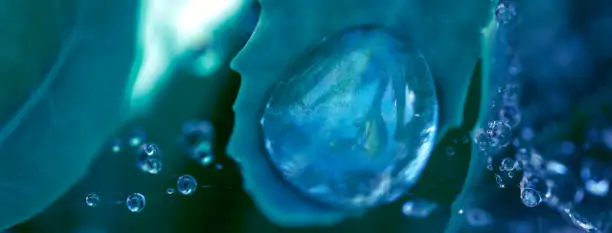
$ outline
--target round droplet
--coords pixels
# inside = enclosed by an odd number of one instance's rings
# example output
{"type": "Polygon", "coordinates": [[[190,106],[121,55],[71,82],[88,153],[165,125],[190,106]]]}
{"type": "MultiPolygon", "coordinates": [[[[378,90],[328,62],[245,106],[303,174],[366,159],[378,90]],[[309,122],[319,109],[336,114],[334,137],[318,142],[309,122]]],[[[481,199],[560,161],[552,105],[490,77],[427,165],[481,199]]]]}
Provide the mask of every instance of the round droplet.
{"type": "Polygon", "coordinates": [[[361,27],[347,30],[328,38],[302,56],[286,71],[285,76],[272,93],[261,121],[269,158],[285,179],[300,190],[317,199],[330,204],[361,208],[392,201],[417,181],[432,150],[437,129],[438,108],[437,99],[432,77],[424,57],[404,39],[382,29],[370,27],[361,27]],[[327,192],[315,192],[311,190],[321,190],[322,185],[327,192]]]}
{"type": "Polygon", "coordinates": [[[139,193],[133,193],[129,195],[128,196],[126,200],[126,206],[130,212],[137,213],[139,213],[145,208],[146,204],[146,200],[145,196],[139,193]]]}
{"type": "Polygon", "coordinates": [[[500,166],[500,171],[505,171],[509,172],[513,171],[519,166],[517,162],[514,159],[510,158],[504,158],[501,163],[500,166]]]}
{"type": "Polygon", "coordinates": [[[512,129],[508,123],[504,121],[493,121],[488,123],[488,128],[487,132],[494,142],[495,145],[499,147],[504,147],[508,146],[511,142],[512,138],[512,129]]]}
{"type": "Polygon", "coordinates": [[[453,147],[449,146],[448,148],[447,146],[446,153],[448,156],[452,156],[455,155],[455,149],[453,147]]]}
{"type": "Polygon", "coordinates": [[[99,201],[99,196],[97,194],[93,193],[89,193],[85,198],[85,202],[87,206],[92,207],[94,207],[98,205],[99,201]]]}
{"type": "Polygon", "coordinates": [[[174,194],[176,190],[173,188],[167,188],[166,191],[167,194],[170,195],[174,194]]]}
{"type": "Polygon", "coordinates": [[[151,174],[158,174],[162,169],[162,156],[161,151],[157,145],[152,143],[148,143],[140,146],[138,151],[139,155],[137,164],[140,169],[144,172],[151,174]]]}
{"type": "Polygon", "coordinates": [[[476,208],[472,208],[467,211],[465,217],[468,223],[469,224],[473,227],[479,228],[480,227],[484,227],[491,224],[492,222],[492,218],[490,214],[485,211],[481,209],[476,208]]]}
{"type": "Polygon", "coordinates": [[[406,217],[415,218],[425,218],[429,216],[437,207],[438,206],[436,203],[424,200],[416,199],[418,200],[411,200],[404,203],[402,207],[402,212],[406,217]]]}
{"type": "Polygon", "coordinates": [[[530,207],[534,207],[538,205],[542,202],[542,198],[540,194],[537,190],[530,188],[523,188],[525,189],[521,189],[521,194],[520,192],[522,202],[525,206],[530,207]]]}
{"type": "Polygon", "coordinates": [[[520,125],[521,119],[521,114],[517,106],[515,105],[504,105],[499,111],[499,115],[502,121],[506,122],[511,128],[515,128],[520,125]]]}
{"type": "Polygon", "coordinates": [[[516,11],[514,6],[513,5],[509,5],[505,3],[500,3],[497,7],[495,13],[497,21],[503,24],[505,24],[509,23],[516,14],[516,11]]]}
{"type": "Polygon", "coordinates": [[[177,189],[181,194],[186,195],[192,195],[196,190],[198,185],[196,180],[193,176],[189,175],[183,175],[178,178],[177,183],[177,189]]]}
{"type": "Polygon", "coordinates": [[[503,188],[507,187],[505,185],[505,183],[503,179],[499,174],[495,174],[495,178],[496,182],[497,183],[499,188],[503,188]]]}
{"type": "Polygon", "coordinates": [[[206,166],[211,164],[214,160],[213,148],[214,138],[214,128],[212,124],[208,121],[191,121],[184,124],[182,131],[181,142],[185,148],[189,156],[196,161],[202,165],[206,166]]]}

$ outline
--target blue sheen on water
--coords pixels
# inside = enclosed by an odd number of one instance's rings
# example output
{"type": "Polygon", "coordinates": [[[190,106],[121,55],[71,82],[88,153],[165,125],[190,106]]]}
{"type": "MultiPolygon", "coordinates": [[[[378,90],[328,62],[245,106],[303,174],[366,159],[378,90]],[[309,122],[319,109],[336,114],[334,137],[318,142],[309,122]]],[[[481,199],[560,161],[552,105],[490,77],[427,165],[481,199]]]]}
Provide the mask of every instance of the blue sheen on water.
{"type": "Polygon", "coordinates": [[[285,179],[302,191],[324,202],[351,208],[362,208],[393,201],[417,181],[429,157],[437,131],[438,103],[432,77],[425,59],[408,41],[380,28],[370,27],[361,27],[350,29],[330,37],[304,54],[286,73],[284,79],[276,88],[270,98],[261,121],[265,138],[265,145],[270,159],[285,179]]]}
{"type": "Polygon", "coordinates": [[[137,213],[139,213],[145,208],[146,204],[146,200],[145,196],[139,193],[133,193],[129,195],[128,196],[126,200],[126,206],[130,212],[137,213]]]}
{"type": "Polygon", "coordinates": [[[183,175],[178,178],[177,183],[177,189],[181,194],[186,195],[192,195],[196,190],[198,185],[196,180],[193,176],[189,175],[183,175]]]}

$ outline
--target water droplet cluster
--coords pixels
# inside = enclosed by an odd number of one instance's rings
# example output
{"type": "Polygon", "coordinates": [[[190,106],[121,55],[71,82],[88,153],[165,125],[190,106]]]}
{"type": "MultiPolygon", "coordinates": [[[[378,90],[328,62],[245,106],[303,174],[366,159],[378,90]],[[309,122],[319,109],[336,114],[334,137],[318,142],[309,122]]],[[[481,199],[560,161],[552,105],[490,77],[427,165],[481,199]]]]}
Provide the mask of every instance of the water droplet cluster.
{"type": "MultiPolygon", "coordinates": [[[[193,159],[201,165],[206,166],[213,164],[216,170],[220,170],[224,167],[219,163],[214,164],[214,155],[212,149],[214,132],[212,124],[207,121],[191,121],[184,124],[183,130],[179,141],[189,158],[193,159]]],[[[141,171],[148,174],[158,175],[162,172],[163,162],[162,151],[158,145],[147,141],[147,134],[143,131],[139,129],[133,131],[127,139],[125,143],[135,150],[137,168],[141,171]]],[[[184,174],[176,179],[176,187],[170,187],[165,190],[166,195],[172,196],[177,192],[184,196],[190,196],[194,194],[198,187],[198,182],[192,175],[184,174]]],[[[140,213],[145,209],[147,200],[144,194],[140,193],[131,193],[126,197],[125,202],[121,201],[115,201],[115,203],[124,203],[128,210],[133,213],[140,213]]],[[[96,207],[100,202],[100,198],[98,194],[94,193],[89,193],[85,198],[85,204],[90,207],[96,207]]],[[[115,139],[110,144],[110,152],[118,154],[123,151],[123,141],[120,139],[115,139]]],[[[210,185],[205,185],[201,187],[210,187],[210,185]]]]}
{"type": "Polygon", "coordinates": [[[512,1],[500,1],[495,12],[498,38],[494,42],[496,48],[503,48],[495,52],[492,69],[494,84],[490,88],[489,111],[483,124],[476,128],[473,136],[475,146],[487,160],[485,169],[492,173],[491,178],[499,188],[519,190],[521,203],[528,208],[545,207],[553,209],[569,223],[585,232],[599,232],[612,224],[611,220],[608,216],[612,213],[609,208],[612,198],[609,193],[612,176],[612,164],[609,156],[612,152],[612,143],[611,116],[602,114],[601,108],[592,106],[604,106],[600,101],[594,104],[592,100],[603,101],[608,107],[610,103],[609,92],[584,103],[577,103],[575,110],[561,84],[554,87],[546,86],[535,94],[534,88],[543,83],[555,83],[570,82],[559,77],[555,80],[545,80],[538,84],[534,80],[543,78],[533,74],[532,66],[524,66],[527,61],[522,52],[508,44],[507,37],[517,25],[517,8],[512,1]],[[577,110],[588,116],[586,124],[578,125],[569,120],[577,110]]]}

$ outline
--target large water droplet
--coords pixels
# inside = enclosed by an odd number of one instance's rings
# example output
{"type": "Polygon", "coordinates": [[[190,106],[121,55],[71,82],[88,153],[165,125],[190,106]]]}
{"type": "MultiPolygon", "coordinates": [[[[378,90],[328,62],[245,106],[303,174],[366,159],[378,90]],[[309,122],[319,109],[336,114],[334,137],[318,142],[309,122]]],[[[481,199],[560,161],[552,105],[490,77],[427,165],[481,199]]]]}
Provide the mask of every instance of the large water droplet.
{"type": "Polygon", "coordinates": [[[280,171],[284,178],[300,190],[325,202],[353,207],[366,207],[393,200],[415,183],[424,167],[432,149],[437,130],[438,104],[432,77],[424,57],[405,40],[379,28],[364,27],[350,29],[328,38],[305,54],[286,72],[285,78],[275,89],[267,105],[261,122],[270,159],[280,171]],[[315,187],[325,186],[325,192],[310,192],[315,187]]]}
{"type": "Polygon", "coordinates": [[[521,189],[520,196],[521,194],[521,199],[524,205],[528,207],[534,207],[538,205],[542,202],[542,198],[540,193],[536,190],[531,188],[523,188],[525,189],[521,189]]]}
{"type": "Polygon", "coordinates": [[[126,199],[126,206],[130,212],[137,213],[139,213],[145,208],[146,204],[146,200],[145,196],[139,193],[131,193],[126,199]]]}

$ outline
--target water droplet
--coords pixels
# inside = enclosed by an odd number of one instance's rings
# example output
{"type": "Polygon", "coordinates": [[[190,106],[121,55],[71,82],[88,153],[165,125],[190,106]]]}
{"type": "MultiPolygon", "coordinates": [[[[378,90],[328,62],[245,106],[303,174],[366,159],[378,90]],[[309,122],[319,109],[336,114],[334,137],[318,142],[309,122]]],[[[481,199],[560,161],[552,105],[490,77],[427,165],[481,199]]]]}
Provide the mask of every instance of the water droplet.
{"type": "Polygon", "coordinates": [[[506,24],[510,22],[516,14],[516,11],[514,6],[513,5],[509,5],[505,3],[500,3],[497,7],[495,12],[496,18],[499,23],[506,24]]]}
{"type": "Polygon", "coordinates": [[[170,195],[174,194],[176,190],[173,188],[167,188],[166,191],[167,194],[170,195]]]}
{"type": "Polygon", "coordinates": [[[148,143],[140,146],[138,151],[139,155],[137,164],[140,169],[144,172],[151,174],[158,174],[162,169],[162,156],[161,151],[157,145],[152,143],[148,143]]]}
{"type": "Polygon", "coordinates": [[[137,213],[139,213],[145,208],[146,204],[146,200],[145,196],[139,193],[131,193],[126,199],[126,206],[130,212],[137,213]]]}
{"type": "Polygon", "coordinates": [[[492,157],[488,157],[487,159],[487,163],[486,167],[488,171],[494,171],[493,159],[492,157]]]}
{"type": "Polygon", "coordinates": [[[143,130],[138,129],[134,129],[130,135],[128,139],[128,141],[129,145],[133,147],[137,147],[141,145],[146,139],[146,135],[143,130]]]}
{"type": "Polygon", "coordinates": [[[476,208],[472,208],[472,209],[467,210],[465,216],[468,223],[469,224],[473,227],[484,227],[490,225],[492,222],[492,218],[490,214],[485,211],[481,209],[476,208]]]}
{"type": "Polygon", "coordinates": [[[352,207],[367,207],[392,201],[416,182],[432,150],[437,129],[438,107],[433,78],[424,57],[405,40],[378,28],[359,28],[346,30],[328,38],[299,58],[274,90],[264,111],[262,127],[269,157],[284,179],[305,193],[323,202],[352,207]],[[310,193],[317,184],[324,184],[331,191],[310,193]],[[282,170],[288,167],[292,168],[290,173],[282,170]],[[351,158],[351,163],[346,163],[346,158],[351,158]]]}
{"type": "Polygon", "coordinates": [[[491,121],[493,122],[489,122],[488,127],[490,130],[489,134],[491,134],[491,135],[499,146],[504,147],[508,146],[511,142],[512,136],[512,129],[508,123],[504,121],[491,121]]]}
{"type": "Polygon", "coordinates": [[[495,174],[495,178],[496,182],[497,183],[499,188],[505,188],[505,184],[502,177],[498,174],[495,174]]]}
{"type": "Polygon", "coordinates": [[[92,207],[94,207],[98,205],[99,201],[99,196],[97,194],[93,193],[89,193],[85,198],[85,202],[87,206],[92,207]]]}
{"type": "Polygon", "coordinates": [[[424,200],[416,199],[418,200],[411,200],[404,203],[402,207],[402,213],[406,216],[412,218],[425,218],[429,216],[438,206],[436,203],[424,200]]]}
{"type": "Polygon", "coordinates": [[[610,188],[610,183],[608,179],[604,178],[604,174],[602,174],[602,171],[608,171],[607,167],[603,167],[599,166],[602,162],[594,161],[590,161],[586,160],[588,161],[584,161],[580,171],[580,176],[584,184],[586,191],[592,195],[596,196],[603,197],[607,196],[610,188]]]}
{"type": "Polygon", "coordinates": [[[542,202],[542,198],[540,194],[537,190],[530,188],[523,188],[525,189],[521,189],[521,194],[520,192],[522,203],[526,206],[531,208],[538,205],[542,202]]]}
{"type": "Polygon", "coordinates": [[[177,188],[178,192],[184,195],[192,195],[196,190],[198,185],[196,180],[193,176],[189,175],[183,175],[178,178],[177,183],[177,188]]]}
{"type": "Polygon", "coordinates": [[[455,155],[455,149],[451,146],[449,146],[448,148],[447,146],[446,153],[448,156],[452,156],[455,155]]]}
{"type": "Polygon", "coordinates": [[[546,167],[547,171],[560,175],[566,174],[568,170],[566,166],[558,161],[551,160],[546,163],[546,167]]]}
{"type": "Polygon", "coordinates": [[[215,156],[213,152],[214,134],[214,128],[212,124],[208,121],[189,121],[183,125],[181,140],[181,142],[186,149],[190,157],[195,160],[199,163],[204,166],[210,165],[213,161],[215,156]]]}
{"type": "Polygon", "coordinates": [[[501,163],[499,170],[501,171],[505,171],[510,172],[515,170],[519,166],[518,163],[518,162],[511,158],[504,158],[501,163]]]}
{"type": "Polygon", "coordinates": [[[517,106],[513,105],[503,105],[499,111],[499,115],[501,120],[507,123],[511,128],[515,128],[520,125],[521,121],[521,114],[517,106]]]}

